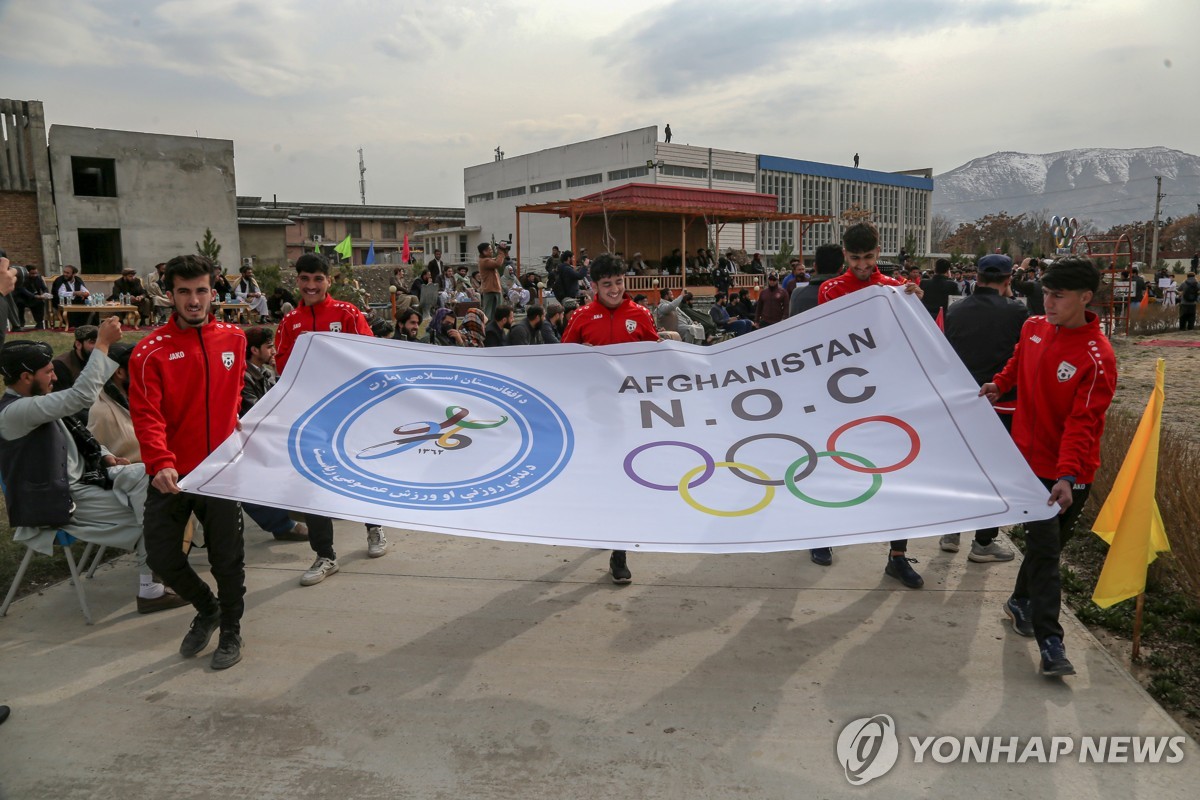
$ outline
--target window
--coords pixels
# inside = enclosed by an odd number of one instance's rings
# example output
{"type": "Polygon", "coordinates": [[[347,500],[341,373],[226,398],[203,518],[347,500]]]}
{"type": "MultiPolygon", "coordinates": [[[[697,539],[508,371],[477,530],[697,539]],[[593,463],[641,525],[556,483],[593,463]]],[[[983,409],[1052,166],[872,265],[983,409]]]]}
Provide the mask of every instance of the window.
{"type": "Polygon", "coordinates": [[[72,156],[71,160],[74,195],[79,196],[106,197],[118,197],[115,177],[115,159],[76,157],[72,156]]]}
{"type": "Polygon", "coordinates": [[[667,164],[663,166],[661,170],[663,174],[672,176],[705,179],[708,177],[708,171],[704,168],[688,167],[684,166],[667,164]]]}
{"type": "Polygon", "coordinates": [[[603,179],[603,172],[590,175],[577,177],[568,179],[567,184],[568,188],[600,183],[603,179]]]}
{"type": "Polygon", "coordinates": [[[352,238],[362,238],[361,222],[357,221],[352,221],[347,223],[347,227],[348,235],[352,238]]]}
{"type": "Polygon", "coordinates": [[[325,220],[319,220],[311,219],[306,222],[307,229],[310,237],[314,237],[318,236],[323,237],[325,236],[325,220]]]}
{"type": "Polygon", "coordinates": [[[507,189],[498,191],[496,195],[499,198],[503,198],[524,195],[527,189],[523,186],[507,189]]]}
{"type": "Polygon", "coordinates": [[[753,173],[724,170],[714,168],[712,175],[714,180],[732,181],[750,183],[755,183],[755,177],[753,173]]]}
{"type": "Polygon", "coordinates": [[[120,274],[123,264],[120,236],[120,229],[79,229],[78,234],[81,272],[96,274],[120,274]]]}
{"type": "Polygon", "coordinates": [[[557,190],[561,188],[561,180],[557,180],[534,185],[530,187],[530,192],[531,194],[557,190]]]}
{"type": "Polygon", "coordinates": [[[476,203],[489,201],[493,199],[493,192],[484,193],[468,196],[468,204],[472,204],[476,203]]]}
{"type": "Polygon", "coordinates": [[[608,180],[613,181],[646,176],[649,174],[649,169],[644,166],[640,166],[617,170],[608,172],[608,180]]]}
{"type": "Polygon", "coordinates": [[[381,239],[397,239],[397,232],[396,223],[392,222],[381,223],[381,239]]]}

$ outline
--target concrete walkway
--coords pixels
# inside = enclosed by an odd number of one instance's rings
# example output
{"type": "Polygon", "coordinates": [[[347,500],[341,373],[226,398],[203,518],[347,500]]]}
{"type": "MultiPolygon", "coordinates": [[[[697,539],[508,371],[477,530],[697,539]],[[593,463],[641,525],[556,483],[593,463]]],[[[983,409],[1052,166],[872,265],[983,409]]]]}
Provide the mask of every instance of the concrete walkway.
{"type": "Polygon", "coordinates": [[[982,566],[938,551],[935,538],[912,542],[927,587],[913,592],[882,575],[884,544],[839,549],[832,569],[811,564],[806,553],[732,556],[630,555],[635,584],[617,588],[607,580],[607,553],[388,531],[394,547],[385,559],[367,560],[362,525],[338,523],[342,571],[315,588],[296,584],[312,557],[305,544],[278,543],[249,525],[245,661],[224,673],[209,670],[210,649],[185,662],[176,651],[192,615],[188,608],[141,617],[133,609],[134,570],[128,557],[102,569],[86,584],[97,625],[86,627],[66,583],[17,603],[0,625],[0,702],[13,706],[13,717],[0,728],[0,792],[9,800],[53,798],[338,798],[587,798],[1032,797],[1193,798],[1200,783],[1200,749],[1188,738],[1180,764],[1079,764],[1080,736],[1183,736],[1178,727],[1073,619],[1068,621],[1068,651],[1080,674],[1061,682],[1037,676],[1035,645],[1013,633],[1000,610],[1017,570],[1016,563],[982,566]],[[1075,752],[1054,763],[915,763],[909,736],[1073,736],[1075,752]],[[893,716],[901,743],[895,769],[863,786],[850,785],[834,748],[846,723],[878,714],[893,716]]]}

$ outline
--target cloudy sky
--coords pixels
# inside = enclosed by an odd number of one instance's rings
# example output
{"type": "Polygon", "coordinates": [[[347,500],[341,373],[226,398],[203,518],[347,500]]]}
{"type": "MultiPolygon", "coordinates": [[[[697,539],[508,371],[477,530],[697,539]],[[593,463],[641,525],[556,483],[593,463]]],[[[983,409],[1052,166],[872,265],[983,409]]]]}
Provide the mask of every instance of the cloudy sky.
{"type": "Polygon", "coordinates": [[[1200,4],[1193,0],[1093,0],[1083,1],[816,0],[496,0],[341,0],[0,0],[2,97],[43,100],[49,123],[234,139],[239,193],[299,201],[358,202],[357,147],[366,150],[368,203],[463,205],[462,167],[490,160],[497,144],[510,156],[642,126],[671,123],[676,142],[840,163],[860,151],[864,167],[888,170],[929,167],[940,173],[993,151],[1049,152],[1071,148],[1165,146],[1200,154],[1200,4]]]}

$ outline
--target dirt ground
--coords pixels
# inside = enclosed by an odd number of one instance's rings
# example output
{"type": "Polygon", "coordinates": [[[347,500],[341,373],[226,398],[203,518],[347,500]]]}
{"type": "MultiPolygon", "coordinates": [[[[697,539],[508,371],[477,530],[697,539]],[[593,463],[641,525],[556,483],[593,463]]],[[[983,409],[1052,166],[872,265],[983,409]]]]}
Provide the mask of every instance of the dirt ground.
{"type": "MultiPolygon", "coordinates": [[[[1165,382],[1162,437],[1182,437],[1194,441],[1200,438],[1196,423],[1200,408],[1200,331],[1174,332],[1145,336],[1114,336],[1112,342],[1118,361],[1118,385],[1113,407],[1140,418],[1153,390],[1157,358],[1165,359],[1165,382]],[[1154,340],[1187,343],[1193,346],[1155,345],[1154,340]]],[[[1193,737],[1200,740],[1200,719],[1195,712],[1200,706],[1200,649],[1191,633],[1198,612],[1193,608],[1159,614],[1156,621],[1159,633],[1143,643],[1143,660],[1132,666],[1131,672],[1164,706],[1193,737]],[[1165,696],[1162,687],[1167,679],[1183,695],[1165,696]]],[[[1108,627],[1092,624],[1086,612],[1096,608],[1078,609],[1079,602],[1091,605],[1087,597],[1071,597],[1072,604],[1100,642],[1127,668],[1131,667],[1131,641],[1126,631],[1116,632],[1108,627]]],[[[1096,543],[1078,542],[1064,552],[1064,562],[1072,567],[1090,590],[1102,565],[1104,548],[1096,543]]],[[[1147,593],[1147,608],[1171,605],[1162,597],[1153,598],[1147,593]]]]}

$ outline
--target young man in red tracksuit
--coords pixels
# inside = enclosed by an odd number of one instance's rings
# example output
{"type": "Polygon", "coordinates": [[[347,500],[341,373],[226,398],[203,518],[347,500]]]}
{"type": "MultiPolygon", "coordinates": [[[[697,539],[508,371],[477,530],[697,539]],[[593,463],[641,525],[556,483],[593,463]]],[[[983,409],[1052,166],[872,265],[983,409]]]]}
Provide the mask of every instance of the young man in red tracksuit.
{"type": "Polygon", "coordinates": [[[130,357],[129,407],[147,474],[152,478],[146,499],[144,530],[149,565],[175,592],[195,606],[197,613],[179,648],[183,657],[194,657],[206,647],[215,629],[220,628],[219,644],[212,658],[212,669],[225,669],[241,661],[240,621],[244,610],[245,583],[242,509],[236,501],[181,492],[177,481],[192,470],[236,429],[245,369],[246,339],[239,327],[216,321],[210,311],[217,271],[212,262],[203,256],[181,255],[168,261],[164,275],[166,294],[174,312],[167,323],[141,340],[130,357]],[[210,568],[217,585],[216,596],[190,565],[183,549],[184,530],[192,513],[203,525],[210,568]]]}
{"type": "Polygon", "coordinates": [[[1020,398],[1013,420],[1012,438],[1032,470],[1051,492],[1047,503],[1060,506],[1058,517],[1025,524],[1026,553],[1013,592],[1004,608],[1018,634],[1037,637],[1043,676],[1067,676],[1076,672],[1066,655],[1059,617],[1061,598],[1059,556],[1062,543],[1070,537],[1100,462],[1099,454],[1106,413],[1111,403],[1117,382],[1116,360],[1110,344],[1101,331],[1097,315],[1085,309],[1100,285],[1100,273],[1087,258],[1072,256],[1055,261],[1041,279],[1046,316],[1034,316],[1025,322],[1014,354],[999,374],[979,391],[993,403],[1015,386],[1020,398]]]}
{"type": "MultiPolygon", "coordinates": [[[[278,374],[283,375],[297,339],[302,333],[327,331],[368,336],[374,336],[362,312],[353,304],[336,300],[328,293],[331,286],[328,261],[320,254],[304,254],[295,264],[300,305],[284,317],[277,328],[275,342],[276,352],[275,361],[278,374]]],[[[300,583],[305,586],[315,585],[339,570],[336,553],[333,547],[333,520],[328,517],[306,514],[310,545],[316,554],[315,563],[301,576],[300,583]]],[[[368,557],[377,558],[386,554],[388,544],[380,525],[367,525],[368,557]]]]}
{"type": "MultiPolygon", "coordinates": [[[[819,289],[818,304],[823,304],[837,298],[874,285],[893,286],[903,286],[907,293],[922,297],[923,293],[918,284],[886,276],[878,270],[878,258],[881,252],[877,230],[869,223],[861,222],[847,228],[843,235],[843,254],[847,269],[843,274],[822,283],[819,289]]],[[[885,567],[885,574],[898,580],[910,589],[923,587],[923,579],[911,566],[907,554],[907,540],[893,540],[890,544],[889,556],[885,567]]],[[[832,562],[832,548],[815,548],[810,551],[810,560],[822,566],[829,566],[832,562]]]]}
{"type": "MultiPolygon", "coordinates": [[[[596,346],[643,341],[658,341],[659,337],[650,313],[646,308],[633,301],[625,292],[624,279],[626,268],[621,258],[606,254],[596,257],[590,267],[590,276],[596,297],[574,313],[563,334],[562,342],[596,346]]],[[[617,584],[630,584],[632,579],[624,550],[614,550],[610,558],[610,570],[612,581],[617,584]]]]}

